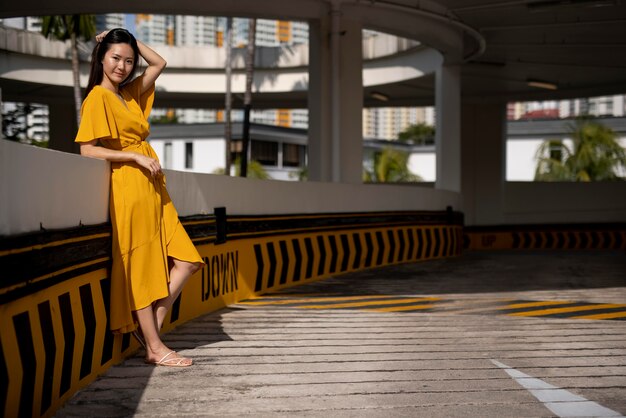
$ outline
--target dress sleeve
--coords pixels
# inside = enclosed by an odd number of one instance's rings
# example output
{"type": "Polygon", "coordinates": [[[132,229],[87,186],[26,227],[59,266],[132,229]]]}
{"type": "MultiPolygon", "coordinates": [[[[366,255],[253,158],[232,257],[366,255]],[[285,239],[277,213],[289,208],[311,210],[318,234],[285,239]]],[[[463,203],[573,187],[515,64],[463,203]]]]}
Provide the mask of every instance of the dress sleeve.
{"type": "Polygon", "coordinates": [[[143,78],[143,74],[136,78],[124,87],[137,102],[139,104],[145,118],[148,119],[153,105],[155,93],[155,84],[153,83],[145,92],[141,93],[141,87],[143,78]]]}
{"type": "Polygon", "coordinates": [[[88,142],[95,139],[114,138],[119,138],[118,130],[113,111],[103,94],[97,90],[92,90],[88,96],[84,101],[81,108],[81,119],[79,128],[74,142],[88,142]]]}

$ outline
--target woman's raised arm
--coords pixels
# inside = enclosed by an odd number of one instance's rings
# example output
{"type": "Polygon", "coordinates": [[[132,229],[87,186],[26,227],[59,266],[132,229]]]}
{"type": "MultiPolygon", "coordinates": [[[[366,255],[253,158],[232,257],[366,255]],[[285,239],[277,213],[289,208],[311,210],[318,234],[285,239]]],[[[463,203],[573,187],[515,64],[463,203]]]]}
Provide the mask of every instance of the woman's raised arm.
{"type": "Polygon", "coordinates": [[[149,65],[144,72],[141,89],[142,93],[148,90],[155,82],[158,77],[166,66],[167,62],[157,53],[137,39],[137,44],[139,49],[139,53],[147,63],[149,65]]]}

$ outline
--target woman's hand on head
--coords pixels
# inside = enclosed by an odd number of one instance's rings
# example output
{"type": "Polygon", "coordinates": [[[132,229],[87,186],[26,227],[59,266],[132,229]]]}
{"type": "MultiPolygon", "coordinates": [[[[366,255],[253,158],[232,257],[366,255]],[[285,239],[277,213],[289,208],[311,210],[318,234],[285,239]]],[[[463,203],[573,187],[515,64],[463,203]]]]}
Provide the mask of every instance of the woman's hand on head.
{"type": "Polygon", "coordinates": [[[109,30],[106,30],[97,35],[96,36],[95,38],[98,43],[101,42],[104,38],[109,32],[109,30]]]}
{"type": "Polygon", "coordinates": [[[158,160],[141,154],[135,154],[137,155],[135,159],[136,163],[142,167],[148,170],[152,176],[152,177],[156,177],[163,174],[162,172],[162,168],[158,160]]]}

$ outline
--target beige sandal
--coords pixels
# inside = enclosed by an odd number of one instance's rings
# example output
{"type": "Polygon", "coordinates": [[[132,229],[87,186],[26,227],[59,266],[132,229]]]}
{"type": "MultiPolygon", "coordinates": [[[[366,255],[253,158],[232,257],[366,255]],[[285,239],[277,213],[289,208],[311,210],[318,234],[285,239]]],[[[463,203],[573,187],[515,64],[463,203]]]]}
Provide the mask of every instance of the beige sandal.
{"type": "Polygon", "coordinates": [[[192,362],[188,364],[184,363],[185,360],[190,360],[190,359],[183,357],[172,358],[168,359],[169,356],[176,353],[175,351],[170,351],[158,361],[150,361],[146,360],[145,363],[152,364],[157,366],[176,367],[189,367],[194,363],[192,362]]]}

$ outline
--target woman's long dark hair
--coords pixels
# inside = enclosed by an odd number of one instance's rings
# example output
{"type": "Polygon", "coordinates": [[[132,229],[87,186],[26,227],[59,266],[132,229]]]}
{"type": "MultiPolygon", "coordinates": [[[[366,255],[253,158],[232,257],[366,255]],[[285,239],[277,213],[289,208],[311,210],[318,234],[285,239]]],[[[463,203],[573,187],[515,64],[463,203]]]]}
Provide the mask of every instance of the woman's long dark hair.
{"type": "Polygon", "coordinates": [[[125,29],[117,28],[109,31],[102,41],[96,44],[91,57],[91,68],[88,82],[84,97],[86,98],[94,86],[101,84],[103,77],[103,67],[102,62],[106,53],[112,44],[125,43],[130,45],[134,53],[133,67],[127,78],[120,84],[120,87],[133,79],[139,58],[139,51],[135,37],[130,32],[125,29]]]}

